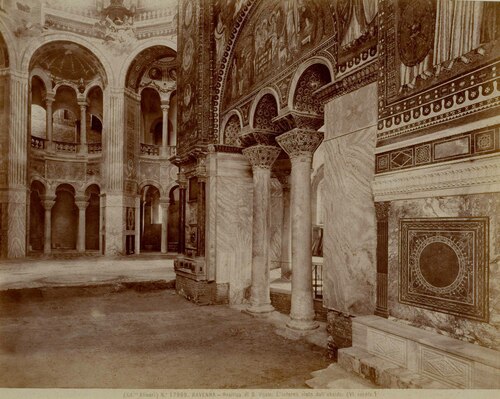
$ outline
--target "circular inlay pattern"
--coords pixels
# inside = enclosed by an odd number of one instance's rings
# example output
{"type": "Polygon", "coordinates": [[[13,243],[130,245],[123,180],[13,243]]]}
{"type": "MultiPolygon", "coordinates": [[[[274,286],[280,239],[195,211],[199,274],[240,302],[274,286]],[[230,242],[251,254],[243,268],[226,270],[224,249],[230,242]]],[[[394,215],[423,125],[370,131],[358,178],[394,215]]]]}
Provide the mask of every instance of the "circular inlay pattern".
{"type": "Polygon", "coordinates": [[[194,44],[192,38],[189,38],[186,43],[183,52],[183,59],[182,63],[183,69],[187,71],[191,66],[193,61],[194,48],[194,44]]]}
{"type": "Polygon", "coordinates": [[[467,262],[462,248],[450,238],[443,235],[439,235],[429,237],[419,242],[414,252],[411,257],[410,266],[419,285],[434,293],[445,294],[452,294],[460,285],[463,280],[466,276],[467,262]]]}
{"type": "Polygon", "coordinates": [[[458,257],[454,250],[448,244],[441,242],[434,242],[427,245],[421,252],[419,262],[419,269],[424,279],[431,285],[435,287],[445,287],[451,285],[457,278],[460,270],[458,257]]]}

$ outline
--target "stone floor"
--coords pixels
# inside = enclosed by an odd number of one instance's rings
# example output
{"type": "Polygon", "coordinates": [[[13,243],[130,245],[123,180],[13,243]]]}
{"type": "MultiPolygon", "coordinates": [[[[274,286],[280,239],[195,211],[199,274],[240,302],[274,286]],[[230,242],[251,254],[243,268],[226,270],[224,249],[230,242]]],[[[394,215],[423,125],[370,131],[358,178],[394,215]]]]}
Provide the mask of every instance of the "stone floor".
{"type": "MultiPolygon", "coordinates": [[[[341,388],[368,388],[358,377],[332,368],[326,352],[327,335],[324,323],[310,335],[303,336],[285,328],[289,316],[275,312],[263,318],[244,313],[245,306],[197,306],[178,296],[172,288],[175,278],[172,255],[144,254],[126,257],[106,258],[93,253],[79,258],[72,254],[58,254],[49,258],[37,257],[0,262],[0,387],[65,388],[265,388],[272,389],[295,388],[325,388],[333,380],[338,380],[341,388]]],[[[274,287],[290,291],[290,282],[281,281],[279,271],[272,276],[274,287]]]]}
{"type": "Polygon", "coordinates": [[[276,325],[267,320],[253,317],[227,306],[197,306],[178,296],[173,289],[141,292],[130,289],[119,292],[97,292],[74,288],[73,292],[54,289],[51,295],[23,299],[3,298],[0,304],[0,387],[147,388],[307,388],[305,381],[311,379],[311,372],[327,367],[329,363],[325,349],[299,339],[291,340],[274,333],[276,325]]]}
{"type": "Polygon", "coordinates": [[[156,253],[117,257],[88,256],[76,257],[70,253],[65,254],[58,254],[49,258],[41,258],[37,257],[18,260],[0,261],[0,290],[43,287],[92,285],[128,282],[144,282],[162,280],[168,281],[176,279],[173,267],[173,255],[163,255],[156,253]]]}

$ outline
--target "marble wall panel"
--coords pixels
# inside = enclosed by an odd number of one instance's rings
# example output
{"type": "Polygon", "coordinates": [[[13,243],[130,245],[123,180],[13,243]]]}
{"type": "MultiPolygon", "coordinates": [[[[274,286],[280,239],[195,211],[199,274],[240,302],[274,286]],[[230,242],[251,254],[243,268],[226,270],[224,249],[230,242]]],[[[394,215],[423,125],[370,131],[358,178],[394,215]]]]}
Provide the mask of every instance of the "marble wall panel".
{"type": "Polygon", "coordinates": [[[356,131],[373,125],[377,123],[377,103],[378,99],[377,94],[377,84],[373,83],[363,87],[356,91],[349,93],[326,104],[325,109],[325,134],[324,141],[356,131]]]}
{"type": "Polygon", "coordinates": [[[375,308],[376,272],[376,220],[371,185],[374,175],[374,169],[377,114],[377,84],[371,84],[356,91],[336,99],[325,105],[325,132],[324,149],[325,153],[324,192],[324,205],[325,217],[324,230],[323,303],[325,307],[353,315],[372,314],[375,308]]]}
{"type": "Polygon", "coordinates": [[[125,209],[123,205],[124,199],[122,195],[111,195],[107,194],[105,198],[104,222],[105,240],[105,255],[117,255],[122,254],[124,243],[123,233],[125,226],[124,227],[125,219],[125,209]]]}
{"type": "Polygon", "coordinates": [[[500,346],[500,193],[489,194],[462,195],[397,201],[391,202],[391,209],[389,217],[389,265],[388,288],[388,304],[390,316],[401,321],[459,339],[499,350],[500,346]],[[490,216],[489,238],[489,323],[485,323],[399,303],[398,298],[399,263],[399,222],[400,218],[471,217],[483,217],[490,216]]]}
{"type": "Polygon", "coordinates": [[[229,283],[229,303],[234,304],[239,304],[243,302],[246,289],[251,285],[252,245],[252,211],[253,183],[249,164],[242,155],[228,154],[210,154],[208,164],[208,171],[209,175],[207,195],[208,201],[208,232],[207,241],[208,271],[209,279],[213,272],[216,283],[229,283]]]}

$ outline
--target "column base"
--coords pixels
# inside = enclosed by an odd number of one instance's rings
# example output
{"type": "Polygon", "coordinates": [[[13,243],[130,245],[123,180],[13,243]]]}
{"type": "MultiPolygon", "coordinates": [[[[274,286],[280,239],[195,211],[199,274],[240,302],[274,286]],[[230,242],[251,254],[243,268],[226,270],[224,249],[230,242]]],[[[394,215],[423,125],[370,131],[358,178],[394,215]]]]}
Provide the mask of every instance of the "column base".
{"type": "Polygon", "coordinates": [[[303,331],[313,330],[319,327],[319,325],[316,321],[312,320],[303,320],[290,318],[290,321],[285,325],[289,328],[294,330],[303,331]]]}
{"type": "Polygon", "coordinates": [[[250,305],[250,306],[246,308],[246,312],[253,314],[264,314],[272,312],[276,309],[270,304],[264,304],[262,305],[250,305]]]}

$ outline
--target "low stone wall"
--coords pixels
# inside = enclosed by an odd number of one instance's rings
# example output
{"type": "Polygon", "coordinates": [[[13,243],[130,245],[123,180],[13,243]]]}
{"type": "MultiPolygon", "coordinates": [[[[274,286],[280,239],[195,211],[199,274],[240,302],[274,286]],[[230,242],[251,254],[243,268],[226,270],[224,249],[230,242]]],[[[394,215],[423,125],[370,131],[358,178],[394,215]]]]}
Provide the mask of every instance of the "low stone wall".
{"type": "Polygon", "coordinates": [[[228,302],[229,284],[225,283],[223,284],[219,284],[212,282],[194,280],[182,275],[177,274],[176,279],[176,290],[178,294],[195,303],[200,304],[227,304],[228,302]]]}

